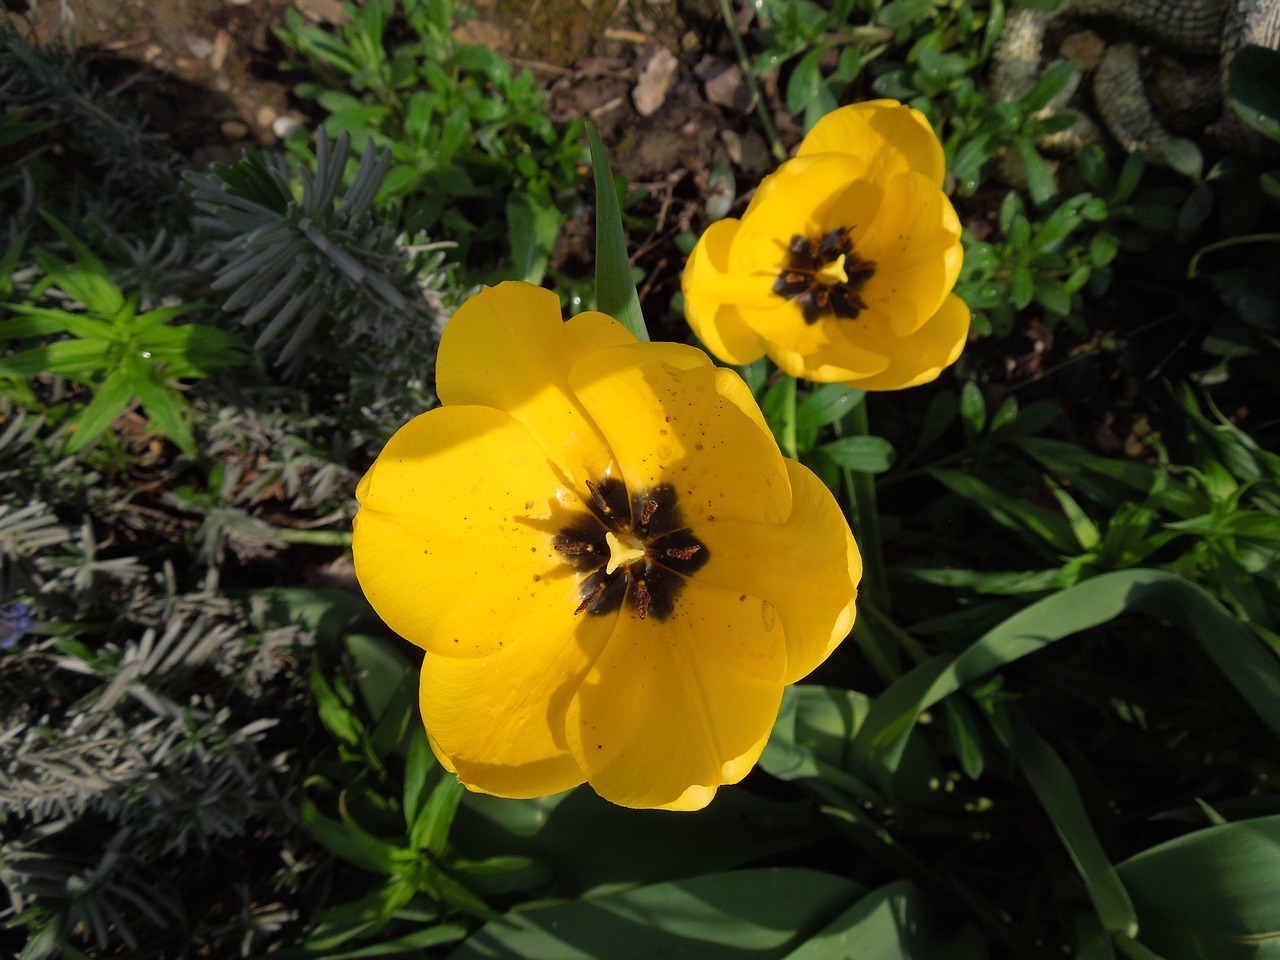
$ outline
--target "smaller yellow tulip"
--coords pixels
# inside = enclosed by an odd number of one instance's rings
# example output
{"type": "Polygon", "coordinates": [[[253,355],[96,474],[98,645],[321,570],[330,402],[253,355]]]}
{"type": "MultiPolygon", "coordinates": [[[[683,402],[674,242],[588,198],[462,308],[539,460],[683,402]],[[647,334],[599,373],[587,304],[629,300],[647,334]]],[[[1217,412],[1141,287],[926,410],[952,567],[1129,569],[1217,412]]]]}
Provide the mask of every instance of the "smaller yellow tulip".
{"type": "Polygon", "coordinates": [[[816,124],[796,154],[762,182],[741,220],[727,218],[709,226],[691,255],[682,278],[688,323],[713,354],[732,364],[748,364],[767,353],[787,374],[816,381],[841,382],[866,390],[895,390],[930,381],[958,357],[969,333],[969,309],[952,291],[962,264],[959,218],[942,190],[945,162],[941,146],[922,113],[893,101],[879,100],[839,108],[816,124]]]}

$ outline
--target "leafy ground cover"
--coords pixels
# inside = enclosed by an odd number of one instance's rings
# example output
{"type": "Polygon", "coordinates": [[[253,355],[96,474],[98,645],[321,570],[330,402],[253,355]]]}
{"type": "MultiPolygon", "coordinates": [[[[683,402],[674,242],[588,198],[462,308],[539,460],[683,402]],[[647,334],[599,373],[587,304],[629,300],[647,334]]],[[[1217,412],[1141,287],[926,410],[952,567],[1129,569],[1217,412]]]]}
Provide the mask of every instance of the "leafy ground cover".
{"type": "Polygon", "coordinates": [[[1280,731],[1280,477],[1275,400],[1280,324],[1280,191],[1274,49],[1238,50],[1211,116],[1126,152],[1102,121],[1104,93],[1077,89],[1136,28],[1104,15],[1083,22],[981,0],[630,6],[616,15],[568,4],[465,6],[444,0],[373,0],[357,5],[212,4],[183,25],[147,8],[80,6],[83,48],[73,55],[52,30],[51,4],[0,28],[0,704],[0,879],[8,895],[0,948],[16,957],[841,957],[1263,958],[1280,936],[1276,738],[1280,731]],[[612,160],[638,298],[654,338],[689,340],[679,290],[684,258],[708,223],[743,213],[755,183],[832,107],[881,95],[913,104],[929,117],[947,149],[949,190],[966,230],[960,292],[975,313],[967,351],[935,384],[885,395],[785,379],[764,360],[740,370],[786,454],[806,462],[847,504],[868,565],[855,635],[808,681],[790,689],[759,768],[694,815],[615,809],[584,788],[533,802],[468,794],[434,762],[416,715],[416,663],[355,589],[348,552],[354,485],[393,430],[433,403],[433,347],[452,310],[479,284],[517,277],[549,286],[571,314],[595,304],[592,180],[582,121],[598,125],[612,160]],[[1047,52],[1014,84],[1009,48],[1031,22],[1047,52]],[[202,124],[172,105],[184,99],[208,105],[202,124]],[[1062,144],[1082,114],[1098,129],[1062,144]]]}

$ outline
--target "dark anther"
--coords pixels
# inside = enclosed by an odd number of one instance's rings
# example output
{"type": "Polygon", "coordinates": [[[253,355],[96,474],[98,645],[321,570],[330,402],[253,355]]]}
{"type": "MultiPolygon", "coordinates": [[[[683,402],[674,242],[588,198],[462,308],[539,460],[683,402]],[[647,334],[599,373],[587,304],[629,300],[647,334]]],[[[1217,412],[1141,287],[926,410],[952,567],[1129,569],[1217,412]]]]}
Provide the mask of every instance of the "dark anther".
{"type": "Polygon", "coordinates": [[[584,596],[580,604],[575,610],[575,615],[582,613],[598,601],[609,585],[609,581],[604,578],[600,578],[590,592],[584,596]]]}
{"type": "Polygon", "coordinates": [[[647,527],[654,513],[658,507],[657,500],[651,499],[645,499],[642,505],[639,524],[643,529],[647,527]]]}
{"type": "Polygon", "coordinates": [[[632,603],[640,620],[646,619],[654,599],[648,589],[644,579],[636,579],[631,597],[632,603]]]}
{"type": "Polygon", "coordinates": [[[789,259],[787,267],[777,277],[772,288],[774,292],[800,305],[805,322],[810,325],[829,315],[854,320],[866,306],[860,295],[860,290],[874,273],[875,263],[857,258],[847,229],[839,228],[827,233],[821,241],[800,235],[794,236],[788,249],[789,259]],[[842,282],[826,283],[819,276],[821,269],[841,257],[845,257],[844,270],[848,280],[842,282]]]}
{"type": "Polygon", "coordinates": [[[607,476],[598,483],[588,483],[590,514],[582,515],[553,538],[554,547],[570,565],[583,573],[576,614],[601,615],[617,611],[626,602],[640,619],[664,620],[673,613],[677,596],[684,586],[685,577],[699,569],[709,560],[709,551],[685,525],[675,489],[671,484],[659,484],[630,498],[623,482],[607,476]],[[610,551],[606,538],[607,531],[643,544],[645,556],[619,566],[610,574],[607,569],[610,551]]]}
{"type": "Polygon", "coordinates": [[[615,531],[629,527],[631,523],[630,506],[625,483],[613,477],[605,476],[597,485],[587,480],[587,486],[590,493],[590,507],[597,517],[611,529],[615,531]]]}
{"type": "Polygon", "coordinates": [[[572,565],[579,569],[590,570],[600,566],[607,561],[609,554],[604,531],[593,517],[584,517],[578,522],[561,530],[553,539],[553,546],[558,553],[567,558],[572,565]]]}

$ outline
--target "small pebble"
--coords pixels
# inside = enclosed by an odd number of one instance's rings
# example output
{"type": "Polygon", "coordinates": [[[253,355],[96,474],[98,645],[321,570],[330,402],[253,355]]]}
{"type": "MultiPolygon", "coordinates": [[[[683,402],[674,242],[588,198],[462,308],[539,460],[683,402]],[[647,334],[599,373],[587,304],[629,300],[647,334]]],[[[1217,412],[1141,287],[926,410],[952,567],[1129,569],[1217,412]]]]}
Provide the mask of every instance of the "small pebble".
{"type": "Polygon", "coordinates": [[[224,136],[230,139],[243,139],[249,135],[249,127],[241,121],[237,120],[226,120],[221,125],[221,130],[224,136]]]}
{"type": "Polygon", "coordinates": [[[288,115],[279,115],[271,124],[271,130],[276,137],[282,140],[287,139],[289,135],[304,125],[299,118],[288,115]]]}
{"type": "Polygon", "coordinates": [[[263,105],[256,111],[256,119],[259,126],[264,128],[272,126],[277,118],[277,113],[271,106],[263,105]]]}

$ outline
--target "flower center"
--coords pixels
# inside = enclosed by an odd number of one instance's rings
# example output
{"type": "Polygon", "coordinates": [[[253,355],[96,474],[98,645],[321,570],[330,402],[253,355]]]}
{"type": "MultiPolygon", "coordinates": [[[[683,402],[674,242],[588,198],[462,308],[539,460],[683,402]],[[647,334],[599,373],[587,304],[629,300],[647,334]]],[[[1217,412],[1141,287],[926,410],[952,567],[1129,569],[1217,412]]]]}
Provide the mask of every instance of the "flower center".
{"type": "Polygon", "coordinates": [[[843,227],[832,230],[820,239],[801,235],[794,235],[788,250],[788,265],[779,274],[773,285],[773,292],[800,305],[806,324],[813,324],[827,315],[854,320],[866,306],[860,295],[860,290],[874,273],[875,263],[861,259],[854,253],[848,229],[843,227]]]}
{"type": "Polygon", "coordinates": [[[710,557],[707,548],[685,527],[674,487],[666,483],[630,497],[623,482],[607,476],[597,484],[588,482],[590,512],[560,530],[553,539],[554,548],[581,573],[581,601],[574,613],[606,614],[620,609],[625,601],[641,620],[651,616],[662,621],[671,615],[686,577],[702,567],[710,557]]]}

